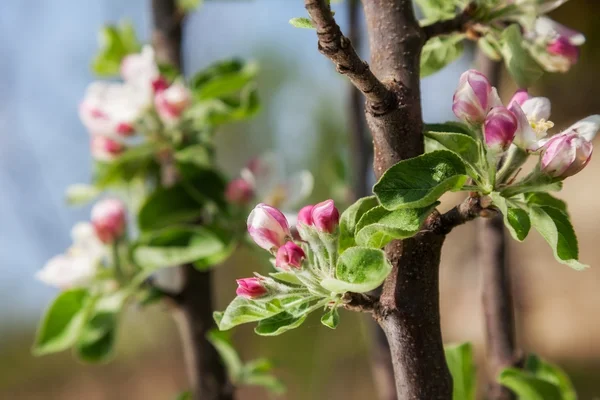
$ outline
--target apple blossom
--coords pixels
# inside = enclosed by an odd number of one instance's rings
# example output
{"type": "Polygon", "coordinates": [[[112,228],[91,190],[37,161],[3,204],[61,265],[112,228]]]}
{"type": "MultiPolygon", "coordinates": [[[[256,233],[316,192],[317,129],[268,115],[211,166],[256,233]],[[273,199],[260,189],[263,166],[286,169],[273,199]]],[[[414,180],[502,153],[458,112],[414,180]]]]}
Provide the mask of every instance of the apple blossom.
{"type": "Polygon", "coordinates": [[[119,200],[113,198],[109,198],[100,201],[93,206],[91,213],[91,220],[97,235],[100,240],[105,243],[111,243],[113,242],[123,235],[126,223],[126,214],[124,204],[119,200]]]}
{"type": "Polygon", "coordinates": [[[544,147],[541,159],[541,171],[553,177],[564,179],[577,173],[585,167],[591,158],[593,147],[592,143],[581,136],[574,132],[566,132],[550,138],[544,147]]]}
{"type": "Polygon", "coordinates": [[[288,270],[291,268],[301,268],[303,262],[306,257],[306,255],[302,248],[293,242],[289,241],[282,246],[277,251],[275,264],[277,268],[284,270],[288,270]]]}
{"type": "Polygon", "coordinates": [[[250,299],[261,297],[267,293],[267,289],[262,285],[260,279],[256,277],[247,278],[241,279],[236,280],[238,287],[236,290],[236,295],[250,299]]]}
{"type": "Polygon", "coordinates": [[[228,202],[235,204],[244,205],[249,203],[254,196],[254,191],[250,183],[242,178],[238,178],[229,182],[225,192],[225,196],[228,202]]]}
{"type": "Polygon", "coordinates": [[[170,124],[177,122],[180,118],[182,114],[191,104],[192,100],[190,91],[181,83],[174,83],[165,90],[161,90],[156,93],[154,101],[157,112],[163,122],[170,124]]]}
{"type": "Polygon", "coordinates": [[[517,126],[517,120],[514,114],[505,107],[494,107],[488,114],[484,123],[484,136],[486,145],[491,149],[498,152],[506,150],[513,140],[517,126]]]}
{"type": "Polygon", "coordinates": [[[567,72],[573,64],[577,62],[579,55],[579,51],[578,46],[582,45],[585,41],[584,35],[576,31],[566,27],[546,17],[541,17],[536,20],[534,29],[525,36],[534,44],[532,50],[532,54],[544,69],[550,72],[567,72]]]}
{"type": "Polygon", "coordinates": [[[259,203],[252,211],[249,216],[247,221],[248,231],[253,240],[261,247],[269,251],[280,248],[291,236],[288,223],[284,215],[277,209],[263,203],[259,203]]]}
{"type": "Polygon", "coordinates": [[[503,105],[502,104],[496,90],[484,75],[477,71],[472,69],[467,71],[461,75],[458,86],[453,97],[453,104],[452,108],[455,115],[462,120],[471,123],[483,123],[488,112],[494,107],[503,105]]]}
{"type": "Polygon", "coordinates": [[[299,224],[301,223],[308,226],[312,226],[313,224],[312,212],[314,207],[314,205],[308,205],[303,207],[302,207],[298,213],[297,219],[297,223],[299,224]]]}
{"type": "Polygon", "coordinates": [[[330,199],[315,205],[312,210],[311,215],[314,227],[321,232],[334,233],[339,223],[340,216],[339,212],[335,206],[334,201],[330,199]]]}
{"type": "Polygon", "coordinates": [[[548,130],[555,125],[549,120],[551,109],[551,104],[548,98],[540,97],[529,97],[525,100],[522,91],[516,93],[511,100],[509,104],[509,110],[515,115],[517,122],[517,128],[514,140],[515,145],[525,150],[534,151],[540,147],[540,140],[546,136],[548,130]]]}
{"type": "Polygon", "coordinates": [[[125,146],[119,142],[110,138],[104,136],[98,135],[92,135],[90,144],[92,157],[99,161],[108,162],[112,161],[118,157],[125,150],[125,146]]]}

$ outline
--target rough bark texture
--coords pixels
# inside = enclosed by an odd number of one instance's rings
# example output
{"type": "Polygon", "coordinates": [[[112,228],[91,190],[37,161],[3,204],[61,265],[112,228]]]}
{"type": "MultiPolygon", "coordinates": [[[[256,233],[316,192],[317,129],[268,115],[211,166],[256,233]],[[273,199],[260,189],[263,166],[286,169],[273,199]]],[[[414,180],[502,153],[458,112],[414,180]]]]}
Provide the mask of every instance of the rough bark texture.
{"type": "MultiPolygon", "coordinates": [[[[477,250],[478,261],[482,275],[481,289],[484,312],[488,382],[487,396],[491,400],[509,400],[515,398],[511,391],[496,382],[496,378],[501,370],[506,367],[519,365],[520,359],[516,346],[515,327],[509,268],[506,255],[507,251],[506,236],[502,216],[500,215],[493,218],[480,220],[478,226],[479,238],[477,250]]],[[[493,86],[498,86],[500,79],[501,65],[497,62],[492,61],[480,52],[477,59],[477,64],[480,71],[488,77],[493,86]]]]}
{"type": "MultiPolygon", "coordinates": [[[[183,284],[181,292],[174,297],[178,306],[174,312],[182,340],[182,345],[188,374],[194,399],[203,400],[232,400],[234,396],[234,389],[228,377],[219,355],[206,338],[206,334],[214,327],[212,297],[212,271],[197,271],[192,264],[179,266],[183,284]]],[[[182,70],[181,48],[183,15],[177,9],[175,0],[152,0],[154,28],[152,37],[157,61],[171,64],[182,70]]],[[[167,186],[173,184],[177,177],[172,165],[167,160],[163,166],[167,173],[163,174],[163,184],[167,186]]]]}

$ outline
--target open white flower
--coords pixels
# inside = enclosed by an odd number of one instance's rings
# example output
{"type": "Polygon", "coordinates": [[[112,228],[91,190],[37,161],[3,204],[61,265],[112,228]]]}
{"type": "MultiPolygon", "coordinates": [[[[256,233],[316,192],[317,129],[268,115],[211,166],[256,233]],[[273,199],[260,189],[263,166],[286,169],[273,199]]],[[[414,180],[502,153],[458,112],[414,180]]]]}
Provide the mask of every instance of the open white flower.
{"type": "Polygon", "coordinates": [[[36,273],[36,278],[48,285],[63,289],[89,285],[95,276],[101,261],[106,255],[106,250],[104,246],[97,237],[91,224],[84,222],[80,222],[73,227],[71,233],[73,244],[64,254],[58,255],[50,259],[41,270],[36,273]]]}

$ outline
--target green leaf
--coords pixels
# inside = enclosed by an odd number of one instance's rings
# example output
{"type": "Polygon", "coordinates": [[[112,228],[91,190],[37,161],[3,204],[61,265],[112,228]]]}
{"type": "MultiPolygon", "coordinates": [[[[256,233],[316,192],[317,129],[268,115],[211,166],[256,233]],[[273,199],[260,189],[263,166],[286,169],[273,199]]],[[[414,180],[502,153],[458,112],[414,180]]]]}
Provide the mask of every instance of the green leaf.
{"type": "Polygon", "coordinates": [[[528,204],[534,204],[542,206],[547,206],[557,208],[567,214],[567,206],[565,202],[549,194],[549,193],[540,192],[538,193],[529,193],[525,194],[525,198],[528,204]]]}
{"type": "Polygon", "coordinates": [[[561,394],[558,388],[553,384],[538,378],[527,372],[516,368],[505,368],[500,374],[498,378],[498,382],[512,390],[520,399],[527,400],[562,400],[561,394]]]}
{"type": "Polygon", "coordinates": [[[158,165],[155,158],[156,148],[154,144],[150,143],[145,143],[129,148],[117,158],[109,163],[96,162],[96,169],[94,179],[95,186],[99,189],[104,189],[111,185],[126,183],[131,181],[137,177],[142,177],[146,180],[149,171],[158,170],[158,165]]]}
{"type": "Polygon", "coordinates": [[[446,192],[459,190],[467,180],[466,169],[460,158],[450,151],[440,150],[399,162],[387,170],[373,189],[380,202],[386,209],[391,210],[403,208],[416,208],[428,206],[434,202],[446,192]]]}
{"type": "Polygon", "coordinates": [[[261,320],[256,327],[254,331],[259,335],[264,336],[277,336],[289,330],[299,327],[305,320],[307,315],[306,314],[298,316],[288,312],[283,312],[269,318],[261,320]]]}
{"type": "Polygon", "coordinates": [[[210,99],[220,98],[242,90],[255,78],[258,70],[258,65],[254,62],[247,62],[237,59],[232,59],[215,63],[197,74],[191,79],[190,88],[196,99],[200,101],[210,99]]]}
{"type": "Polygon", "coordinates": [[[567,265],[574,269],[579,270],[587,268],[588,266],[579,262],[578,259],[579,254],[577,238],[568,216],[565,212],[553,207],[547,206],[540,206],[532,204],[530,208],[530,217],[532,225],[550,245],[553,250],[554,256],[559,262],[567,265]]]}
{"type": "Polygon", "coordinates": [[[167,267],[196,262],[204,258],[220,254],[226,247],[226,245],[219,236],[214,233],[207,227],[174,227],[163,230],[157,233],[147,244],[136,247],[133,254],[135,262],[144,269],[149,271],[167,267]]]}
{"type": "Polygon", "coordinates": [[[386,244],[395,239],[404,239],[414,236],[420,229],[423,223],[439,203],[439,201],[427,207],[416,209],[401,209],[393,211],[386,210],[383,206],[378,206],[365,213],[359,222],[356,228],[356,241],[360,246],[376,248],[378,249],[383,248],[386,244]]]}
{"type": "Polygon", "coordinates": [[[453,121],[449,121],[444,123],[429,124],[425,124],[424,128],[424,132],[438,132],[445,133],[449,132],[463,134],[468,136],[475,137],[475,133],[471,130],[467,124],[461,122],[453,121]]]}
{"type": "Polygon", "coordinates": [[[436,20],[450,18],[454,16],[456,6],[455,1],[451,0],[415,0],[421,11],[427,20],[436,20]]]}
{"type": "MultiPolygon", "coordinates": [[[[223,313],[215,312],[214,317],[220,330],[228,330],[238,325],[245,323],[263,320],[285,311],[287,305],[292,304],[298,306],[302,304],[303,296],[291,294],[283,298],[277,298],[269,301],[253,300],[238,296],[232,301],[223,313]]],[[[306,302],[312,300],[307,297],[306,302]]]]}
{"type": "Polygon", "coordinates": [[[435,37],[426,42],[422,50],[421,63],[421,77],[423,78],[431,75],[439,71],[460,57],[464,50],[463,42],[464,38],[464,34],[454,34],[449,36],[435,37]]]}
{"type": "Polygon", "coordinates": [[[327,327],[331,329],[336,329],[339,323],[339,313],[337,309],[338,308],[333,308],[323,315],[321,319],[321,323],[327,327]]]}
{"type": "Polygon", "coordinates": [[[311,29],[315,29],[315,27],[313,23],[309,18],[301,17],[296,17],[289,20],[289,23],[293,26],[297,28],[311,29]]]}
{"type": "Polygon", "coordinates": [[[290,272],[277,272],[273,273],[269,273],[269,275],[277,280],[287,283],[295,285],[303,285],[302,283],[294,273],[290,272]]]}
{"type": "Polygon", "coordinates": [[[89,301],[89,294],[87,290],[79,288],[64,291],[57,296],[47,309],[38,329],[35,342],[32,351],[34,355],[42,355],[62,351],[70,347],[76,342],[85,321],[85,306],[89,301]]]}
{"type": "Polygon", "coordinates": [[[526,361],[525,369],[533,373],[536,377],[551,383],[558,387],[561,395],[561,400],[577,400],[577,394],[570,379],[566,373],[557,366],[540,359],[537,355],[531,354],[526,361]]]}
{"type": "Polygon", "coordinates": [[[503,215],[504,219],[504,223],[514,239],[518,241],[523,241],[528,234],[531,227],[531,222],[528,213],[510,200],[503,197],[497,193],[494,192],[489,195],[493,198],[493,203],[499,208],[503,215]]]}
{"type": "Polygon", "coordinates": [[[203,208],[202,200],[194,196],[181,183],[172,187],[164,189],[158,189],[148,197],[138,213],[138,225],[141,231],[152,231],[171,226],[178,223],[193,222],[199,218],[202,214],[203,208]]]}
{"type": "Polygon", "coordinates": [[[496,41],[489,35],[485,35],[477,40],[477,43],[480,50],[485,53],[486,56],[492,60],[496,61],[500,61],[502,58],[501,49],[497,45],[496,41]]]}
{"type": "Polygon", "coordinates": [[[127,298],[127,294],[123,292],[118,292],[106,297],[102,298],[96,302],[91,317],[84,326],[76,345],[76,354],[81,361],[92,363],[105,362],[110,360],[114,355],[114,351],[117,333],[118,319],[127,298]]]}
{"type": "Polygon", "coordinates": [[[84,205],[92,201],[100,195],[101,191],[94,186],[85,184],[73,184],[68,187],[66,193],[66,200],[69,205],[84,205]]]}
{"type": "Polygon", "coordinates": [[[470,176],[475,179],[479,179],[481,174],[481,164],[482,164],[480,147],[475,139],[462,133],[450,132],[426,131],[424,133],[426,137],[435,140],[448,150],[452,152],[461,158],[467,167],[470,176]]]}
{"type": "Polygon", "coordinates": [[[222,124],[235,122],[253,117],[260,109],[260,103],[257,89],[252,85],[248,85],[237,95],[219,99],[215,99],[208,101],[203,101],[191,107],[187,112],[187,116],[197,120],[200,126],[217,126],[222,124]]]}
{"type": "Polygon", "coordinates": [[[340,293],[349,292],[364,293],[375,289],[380,286],[391,271],[392,267],[386,258],[384,252],[378,249],[367,248],[363,247],[351,247],[342,253],[339,258],[336,267],[336,278],[325,278],[321,283],[322,287],[333,292],[340,293]]]}
{"type": "Polygon", "coordinates": [[[284,385],[274,376],[269,374],[259,373],[249,374],[239,383],[247,385],[261,386],[276,394],[281,394],[285,393],[286,389],[284,385]]]}
{"type": "Polygon", "coordinates": [[[137,39],[133,25],[129,21],[124,21],[117,26],[113,25],[104,26],[99,33],[99,40],[100,48],[92,63],[92,69],[97,75],[104,76],[119,75],[121,62],[124,57],[129,54],[138,52],[141,47],[137,39]]]}
{"type": "Polygon", "coordinates": [[[356,245],[355,237],[356,231],[356,226],[361,218],[366,212],[379,205],[377,198],[374,196],[369,196],[358,200],[350,206],[341,214],[339,226],[340,230],[339,245],[339,252],[342,252],[348,248],[356,245]]]}
{"type": "Polygon", "coordinates": [[[230,338],[228,333],[219,331],[213,328],[207,335],[207,339],[215,348],[219,354],[227,370],[229,375],[233,382],[237,381],[242,371],[243,364],[237,352],[231,343],[230,338]]]}
{"type": "Polygon", "coordinates": [[[203,2],[203,0],[176,0],[177,8],[181,10],[185,13],[188,13],[193,11],[199,7],[203,2]]]}
{"type": "Polygon", "coordinates": [[[509,198],[521,194],[531,192],[540,193],[538,192],[559,191],[562,189],[562,183],[555,178],[541,173],[536,169],[533,174],[514,184],[500,190],[500,192],[503,196],[509,198]]]}
{"type": "Polygon", "coordinates": [[[229,231],[213,226],[206,227],[222,242],[222,248],[221,250],[196,260],[194,263],[195,268],[199,270],[205,270],[219,265],[229,258],[237,248],[238,242],[237,238],[229,231]]]}
{"type": "Polygon", "coordinates": [[[186,163],[193,164],[200,168],[210,168],[212,165],[212,158],[209,150],[203,145],[197,144],[199,145],[192,145],[180,150],[175,153],[175,160],[181,163],[186,163]]]}
{"type": "Polygon", "coordinates": [[[453,394],[452,398],[455,400],[475,400],[476,386],[476,381],[475,366],[473,362],[473,351],[471,343],[464,343],[459,345],[449,345],[444,347],[446,359],[453,381],[453,394]]]}
{"type": "Polygon", "coordinates": [[[519,87],[527,88],[533,85],[543,74],[543,70],[533,58],[529,52],[524,46],[524,40],[521,33],[519,24],[513,24],[504,30],[501,35],[502,45],[501,51],[504,58],[505,64],[507,69],[519,87]]]}
{"type": "Polygon", "coordinates": [[[193,400],[193,396],[192,392],[188,391],[184,391],[178,395],[177,396],[175,400],[193,400]]]}

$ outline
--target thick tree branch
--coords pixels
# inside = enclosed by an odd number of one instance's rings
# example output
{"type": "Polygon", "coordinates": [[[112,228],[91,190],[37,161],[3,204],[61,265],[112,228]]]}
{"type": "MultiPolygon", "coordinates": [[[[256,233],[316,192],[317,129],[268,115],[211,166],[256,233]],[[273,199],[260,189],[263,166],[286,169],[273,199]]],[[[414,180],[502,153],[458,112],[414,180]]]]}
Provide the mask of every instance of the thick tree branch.
{"type": "Polygon", "coordinates": [[[434,37],[439,36],[448,35],[454,33],[466,32],[472,24],[476,9],[475,3],[470,3],[461,13],[457,14],[454,18],[435,22],[422,28],[424,33],[424,38],[425,42],[434,37]]]}
{"type": "Polygon", "coordinates": [[[370,69],[367,63],[361,60],[349,39],[343,35],[333,16],[327,0],[305,0],[305,6],[316,27],[318,38],[318,45],[319,51],[331,60],[336,66],[338,72],[347,76],[357,89],[361,91],[372,105],[383,112],[394,105],[394,95],[382,82],[377,79],[370,69]]]}
{"type": "MultiPolygon", "coordinates": [[[[218,353],[206,337],[207,333],[214,328],[212,294],[212,271],[198,271],[191,263],[179,267],[184,286],[179,294],[171,294],[170,298],[176,302],[177,306],[174,313],[180,333],[188,375],[191,384],[194,399],[203,400],[233,400],[234,390],[218,353]]],[[[153,45],[158,62],[171,64],[182,71],[181,45],[183,16],[177,8],[175,0],[152,0],[153,22],[154,20],[153,45]]],[[[166,160],[163,167],[162,185],[169,186],[175,182],[177,175],[171,160],[166,160]]]]}
{"type": "MultiPolygon", "coordinates": [[[[487,395],[490,400],[507,400],[514,399],[514,395],[506,388],[496,382],[496,378],[503,367],[518,366],[521,361],[520,354],[516,346],[515,326],[508,260],[506,256],[507,250],[506,238],[502,216],[498,214],[495,218],[487,219],[482,219],[478,225],[478,238],[477,257],[481,272],[481,292],[484,312],[488,386],[487,395]]],[[[477,63],[480,71],[488,77],[493,86],[498,86],[500,79],[500,64],[489,59],[479,51],[477,63]]]]}

